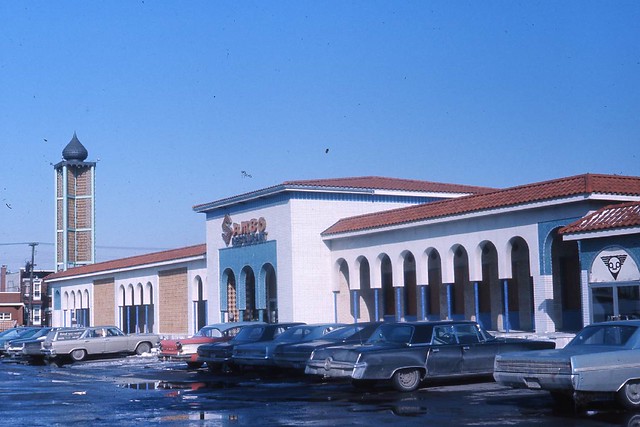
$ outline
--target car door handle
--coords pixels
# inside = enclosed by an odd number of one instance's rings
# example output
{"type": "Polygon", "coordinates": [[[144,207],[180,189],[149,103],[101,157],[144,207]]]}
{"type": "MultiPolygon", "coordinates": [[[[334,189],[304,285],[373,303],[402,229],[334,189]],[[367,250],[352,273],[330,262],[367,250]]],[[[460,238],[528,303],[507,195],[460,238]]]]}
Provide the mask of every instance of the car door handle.
{"type": "Polygon", "coordinates": [[[463,351],[467,351],[471,348],[468,346],[464,346],[462,347],[463,351]]]}
{"type": "Polygon", "coordinates": [[[434,353],[436,353],[440,351],[440,349],[438,348],[431,348],[431,352],[434,353]]]}

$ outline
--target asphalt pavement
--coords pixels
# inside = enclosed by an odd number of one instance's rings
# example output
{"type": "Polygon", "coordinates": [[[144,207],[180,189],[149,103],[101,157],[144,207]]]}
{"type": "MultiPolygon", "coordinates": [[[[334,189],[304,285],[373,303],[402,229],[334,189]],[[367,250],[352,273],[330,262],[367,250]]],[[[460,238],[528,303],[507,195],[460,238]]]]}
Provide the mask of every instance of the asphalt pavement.
{"type": "Polygon", "coordinates": [[[448,383],[433,384],[412,393],[399,393],[385,386],[363,392],[344,382],[327,382],[301,375],[249,371],[239,375],[211,374],[206,369],[188,370],[184,363],[160,361],[154,356],[133,356],[125,358],[95,360],[60,366],[33,366],[4,360],[0,365],[0,417],[5,425],[56,426],[87,425],[266,426],[413,426],[546,426],[556,427],[640,426],[640,415],[619,410],[610,404],[575,413],[571,408],[557,408],[547,392],[509,389],[492,382],[448,383]]]}

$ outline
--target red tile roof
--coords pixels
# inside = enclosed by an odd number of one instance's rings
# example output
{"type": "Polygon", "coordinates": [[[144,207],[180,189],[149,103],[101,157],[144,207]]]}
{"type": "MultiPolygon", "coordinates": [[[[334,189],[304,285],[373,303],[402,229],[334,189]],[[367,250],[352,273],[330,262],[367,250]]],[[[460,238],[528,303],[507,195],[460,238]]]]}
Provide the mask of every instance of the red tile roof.
{"type": "Polygon", "coordinates": [[[321,233],[326,236],[341,233],[358,231],[408,223],[443,217],[545,201],[595,193],[599,194],[640,196],[640,177],[634,177],[610,175],[586,174],[509,188],[482,194],[478,194],[447,200],[342,219],[321,233]]]}
{"type": "Polygon", "coordinates": [[[55,279],[102,272],[126,268],[137,267],[152,264],[206,255],[206,244],[200,244],[198,245],[146,254],[97,263],[71,268],[65,271],[60,271],[49,275],[44,279],[48,281],[55,279]]]}
{"type": "Polygon", "coordinates": [[[304,187],[308,186],[313,187],[345,188],[395,190],[399,191],[428,192],[453,193],[485,193],[496,190],[493,188],[426,181],[372,176],[367,176],[363,177],[354,177],[326,179],[287,181],[282,184],[288,186],[304,187]]]}
{"type": "Polygon", "coordinates": [[[634,227],[640,226],[640,201],[607,206],[598,210],[559,230],[559,233],[566,234],[615,229],[634,227]]]}
{"type": "Polygon", "coordinates": [[[333,190],[382,190],[416,192],[463,194],[480,194],[494,191],[497,189],[485,187],[442,183],[426,181],[404,179],[370,176],[356,177],[325,179],[286,181],[279,185],[269,187],[251,192],[222,199],[216,201],[193,206],[194,211],[203,212],[209,209],[230,203],[235,203],[245,200],[286,191],[303,190],[322,188],[328,191],[333,190]]]}

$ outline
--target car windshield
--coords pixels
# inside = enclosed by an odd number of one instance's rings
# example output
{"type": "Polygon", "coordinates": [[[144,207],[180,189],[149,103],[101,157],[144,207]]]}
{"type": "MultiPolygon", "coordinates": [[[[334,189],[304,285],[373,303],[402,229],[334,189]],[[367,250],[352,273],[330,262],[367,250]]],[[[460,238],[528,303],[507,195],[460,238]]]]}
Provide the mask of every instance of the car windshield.
{"type": "Polygon", "coordinates": [[[405,344],[410,343],[413,332],[413,327],[409,325],[381,325],[372,335],[367,342],[370,343],[380,343],[385,342],[390,343],[405,344]]]}
{"type": "Polygon", "coordinates": [[[567,346],[595,345],[616,346],[625,346],[631,337],[637,331],[638,327],[630,325],[593,325],[583,329],[567,346]]]}

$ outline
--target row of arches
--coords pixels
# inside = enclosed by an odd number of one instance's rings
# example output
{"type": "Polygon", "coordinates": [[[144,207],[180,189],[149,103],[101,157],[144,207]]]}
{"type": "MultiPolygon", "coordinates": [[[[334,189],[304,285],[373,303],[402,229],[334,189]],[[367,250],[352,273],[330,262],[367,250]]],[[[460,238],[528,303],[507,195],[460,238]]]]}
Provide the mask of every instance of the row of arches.
{"type": "MultiPolygon", "coordinates": [[[[336,291],[337,318],[344,321],[347,315],[356,321],[365,321],[385,319],[411,320],[472,319],[493,330],[534,330],[536,306],[529,244],[524,238],[517,236],[508,240],[501,251],[492,241],[485,240],[468,250],[464,245],[456,243],[443,250],[430,246],[419,254],[403,249],[395,257],[384,251],[372,257],[361,255],[349,262],[343,257],[336,260],[339,287],[336,291]]],[[[558,329],[576,330],[582,327],[580,288],[580,268],[577,246],[562,241],[555,230],[550,240],[553,274],[555,304],[543,308],[552,317],[558,329]]]]}
{"type": "MultiPolygon", "coordinates": [[[[79,289],[74,291],[65,291],[62,295],[61,301],[62,315],[62,326],[90,326],[90,301],[88,289],[79,289]]],[[[57,298],[60,299],[60,290],[57,293],[57,298]]]]}
{"type": "Polygon", "coordinates": [[[264,263],[257,274],[251,266],[245,265],[237,275],[232,268],[227,268],[222,271],[220,295],[221,295],[221,305],[223,314],[227,321],[262,321],[275,324],[278,320],[277,285],[275,269],[271,263],[264,263]]]}
{"type": "Polygon", "coordinates": [[[151,282],[147,282],[144,286],[142,283],[124,285],[120,285],[117,292],[118,302],[118,316],[120,324],[120,328],[126,333],[150,333],[154,332],[154,319],[155,315],[154,294],[154,288],[151,282]]]}

